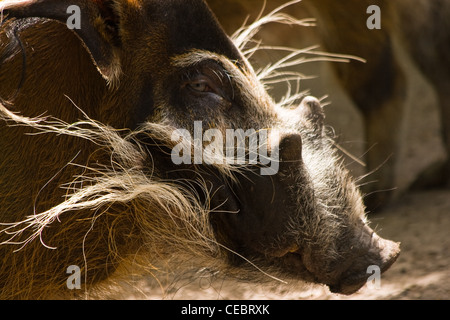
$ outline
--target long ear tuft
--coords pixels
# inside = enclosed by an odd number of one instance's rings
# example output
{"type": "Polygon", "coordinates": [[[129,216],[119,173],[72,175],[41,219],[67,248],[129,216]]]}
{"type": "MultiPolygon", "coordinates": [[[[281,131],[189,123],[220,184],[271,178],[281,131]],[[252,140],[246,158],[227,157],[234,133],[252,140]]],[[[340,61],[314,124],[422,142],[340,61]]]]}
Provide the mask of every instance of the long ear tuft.
{"type": "Polygon", "coordinates": [[[95,64],[104,78],[110,83],[117,82],[121,72],[119,53],[120,44],[119,29],[120,18],[114,8],[114,0],[0,0],[0,9],[1,17],[8,16],[8,18],[25,18],[34,17],[52,19],[67,24],[73,13],[70,8],[79,7],[79,25],[75,28],[71,28],[79,37],[90,54],[95,64]]]}

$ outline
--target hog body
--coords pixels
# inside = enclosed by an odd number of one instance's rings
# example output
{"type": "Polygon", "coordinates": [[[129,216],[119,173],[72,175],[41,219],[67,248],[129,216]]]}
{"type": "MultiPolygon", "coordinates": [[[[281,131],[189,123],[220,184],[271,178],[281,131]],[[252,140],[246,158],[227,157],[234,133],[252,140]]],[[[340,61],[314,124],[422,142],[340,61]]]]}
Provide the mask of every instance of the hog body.
{"type": "MultiPolygon", "coordinates": [[[[275,103],[240,50],[243,42],[235,44],[224,32],[205,3],[200,0],[118,0],[110,1],[2,0],[0,6],[3,18],[0,36],[0,117],[0,189],[0,276],[1,298],[42,298],[81,295],[67,287],[67,267],[79,266],[83,275],[82,288],[91,291],[129,266],[139,265],[150,274],[157,265],[182,265],[188,261],[250,279],[274,277],[288,281],[304,280],[328,285],[335,292],[351,294],[366,283],[368,266],[376,265],[384,272],[399,255],[399,244],[381,238],[368,227],[361,195],[336,153],[332,139],[323,126],[324,113],[317,98],[305,97],[275,103]],[[225,136],[228,129],[260,132],[267,130],[267,139],[257,151],[266,145],[267,156],[278,163],[277,170],[265,175],[260,172],[268,166],[260,158],[258,163],[235,163],[227,161],[173,163],[171,153],[182,142],[194,151],[206,141],[173,139],[173,133],[181,131],[195,137],[197,122],[203,123],[202,130],[215,129],[225,136]],[[81,29],[67,30],[67,6],[77,4],[81,11],[81,29]]],[[[250,150],[245,139],[243,149],[250,150]]],[[[270,18],[277,21],[277,11],[270,18]]]]}

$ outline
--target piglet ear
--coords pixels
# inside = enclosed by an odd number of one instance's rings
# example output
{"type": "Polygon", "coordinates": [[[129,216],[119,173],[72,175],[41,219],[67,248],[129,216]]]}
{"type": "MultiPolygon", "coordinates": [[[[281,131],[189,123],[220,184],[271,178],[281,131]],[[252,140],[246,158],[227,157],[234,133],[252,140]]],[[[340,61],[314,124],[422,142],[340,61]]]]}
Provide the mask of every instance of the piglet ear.
{"type": "Polygon", "coordinates": [[[99,71],[108,82],[113,82],[117,80],[120,74],[120,62],[118,56],[120,42],[118,29],[120,21],[118,12],[114,9],[115,0],[0,0],[0,12],[2,17],[15,18],[28,18],[32,17],[52,19],[68,25],[79,37],[84,45],[87,49],[99,71]]]}

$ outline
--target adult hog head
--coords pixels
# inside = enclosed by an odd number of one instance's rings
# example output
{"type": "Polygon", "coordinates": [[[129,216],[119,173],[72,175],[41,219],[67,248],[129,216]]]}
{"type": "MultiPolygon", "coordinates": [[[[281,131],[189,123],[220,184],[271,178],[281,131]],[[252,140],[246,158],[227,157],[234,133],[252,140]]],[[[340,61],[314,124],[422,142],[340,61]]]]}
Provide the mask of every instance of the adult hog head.
{"type": "MultiPolygon", "coordinates": [[[[361,197],[349,175],[343,167],[323,126],[324,114],[319,102],[313,98],[305,98],[297,109],[282,109],[268,95],[249,64],[220,27],[203,0],[3,0],[0,5],[4,16],[20,18],[37,17],[66,22],[69,16],[66,9],[74,4],[80,8],[81,27],[74,30],[90,54],[95,65],[111,87],[99,112],[99,121],[117,128],[125,127],[143,132],[148,125],[158,123],[168,128],[181,129],[195,137],[196,123],[201,122],[203,134],[207,129],[217,129],[225,138],[227,129],[260,132],[267,129],[272,161],[278,164],[270,174],[262,174],[265,165],[260,163],[230,166],[237,173],[226,175],[219,165],[197,162],[177,166],[162,148],[147,145],[149,163],[156,164],[159,177],[175,183],[200,175],[209,187],[211,198],[200,199],[210,204],[209,222],[214,230],[216,240],[226,253],[228,268],[259,274],[262,269],[280,278],[304,280],[327,284],[333,291],[346,294],[354,293],[367,281],[367,266],[378,265],[383,272],[394,262],[399,253],[399,245],[380,238],[367,226],[361,197]]],[[[159,141],[167,146],[173,146],[173,141],[159,141]]]]}

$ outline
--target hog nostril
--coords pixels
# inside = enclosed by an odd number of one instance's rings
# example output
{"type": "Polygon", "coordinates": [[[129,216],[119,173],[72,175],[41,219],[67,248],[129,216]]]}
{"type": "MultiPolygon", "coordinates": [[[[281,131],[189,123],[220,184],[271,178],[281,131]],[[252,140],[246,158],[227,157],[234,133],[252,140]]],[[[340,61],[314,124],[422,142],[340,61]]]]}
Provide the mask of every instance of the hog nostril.
{"type": "Polygon", "coordinates": [[[286,135],[288,136],[283,137],[280,143],[280,161],[285,162],[289,162],[298,161],[302,159],[302,137],[298,134],[286,135]]]}

